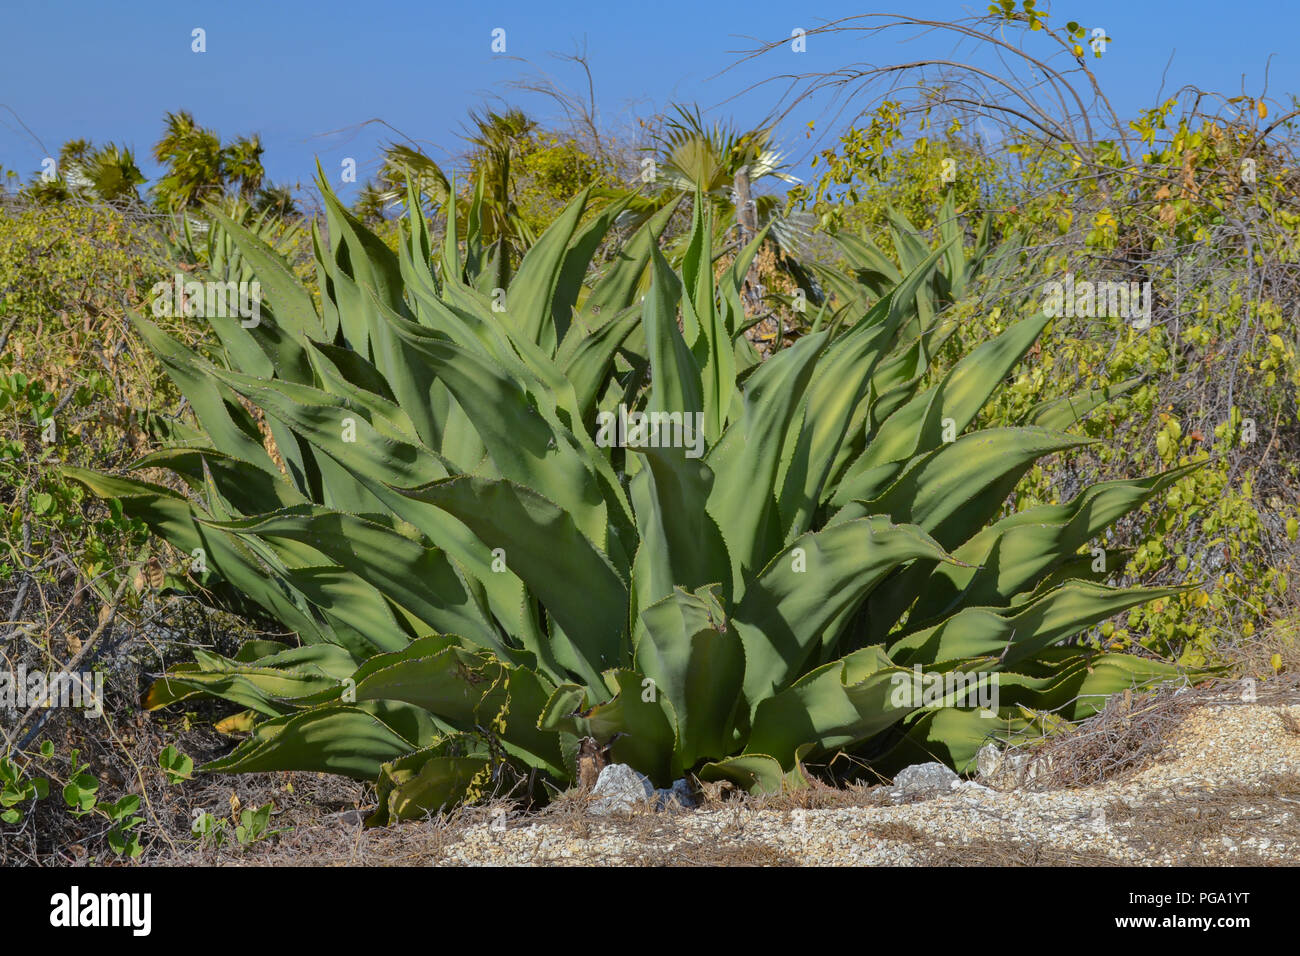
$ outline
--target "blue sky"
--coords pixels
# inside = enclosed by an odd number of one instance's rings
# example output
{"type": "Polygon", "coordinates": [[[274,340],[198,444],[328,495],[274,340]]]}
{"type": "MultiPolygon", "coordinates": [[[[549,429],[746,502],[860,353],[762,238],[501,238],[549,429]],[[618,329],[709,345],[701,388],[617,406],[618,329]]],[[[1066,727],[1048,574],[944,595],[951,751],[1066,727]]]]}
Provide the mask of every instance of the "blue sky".
{"type": "MultiPolygon", "coordinates": [[[[377,165],[378,146],[395,134],[366,120],[381,119],[422,143],[436,159],[461,153],[466,111],[500,99],[523,106],[543,121],[557,118],[547,101],[510,91],[509,84],[533,73],[525,59],[574,86],[579,74],[549,56],[587,43],[604,121],[617,127],[677,101],[698,102],[707,116],[753,123],[772,108],[769,92],[744,90],[786,70],[831,70],[857,60],[880,63],[951,52],[951,43],[922,40],[903,45],[813,37],[805,54],[772,54],[724,72],[756,38],[773,39],[868,9],[948,20],[985,9],[988,4],[927,0],[878,7],[826,0],[797,3],[619,2],[459,3],[226,0],[219,2],[51,0],[9,6],[0,18],[0,165],[28,176],[67,139],[80,137],[132,146],[147,176],[157,171],[148,155],[166,110],[186,109],[224,137],[260,132],[269,176],[277,182],[309,184],[317,155],[330,171],[346,156],[356,157],[363,176],[377,165]],[[491,53],[491,30],[505,28],[508,57],[491,53]],[[191,29],[206,29],[207,53],[191,53],[191,29]]],[[[1166,96],[1186,83],[1236,93],[1259,93],[1270,53],[1269,95],[1281,106],[1300,88],[1300,62],[1294,55],[1300,4],[1279,0],[1233,5],[1200,0],[1054,3],[1038,0],[1056,22],[1074,19],[1087,26],[1102,26],[1115,41],[1095,68],[1121,115],[1153,103],[1163,80],[1166,96]]],[[[795,155],[805,147],[802,115],[782,128],[783,143],[795,155]]]]}

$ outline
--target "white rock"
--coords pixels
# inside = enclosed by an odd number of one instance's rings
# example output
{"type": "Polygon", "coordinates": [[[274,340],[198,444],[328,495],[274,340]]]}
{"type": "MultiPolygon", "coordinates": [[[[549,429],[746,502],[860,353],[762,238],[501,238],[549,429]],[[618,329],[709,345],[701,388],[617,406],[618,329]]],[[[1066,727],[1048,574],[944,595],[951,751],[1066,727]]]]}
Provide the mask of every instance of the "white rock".
{"type": "Polygon", "coordinates": [[[929,762],[908,767],[899,772],[894,779],[892,793],[896,798],[927,793],[935,791],[948,791],[960,778],[952,769],[938,762],[929,762]]]}
{"type": "Polygon", "coordinates": [[[978,777],[987,783],[996,779],[1001,769],[1002,763],[1002,754],[996,745],[990,743],[980,748],[977,753],[976,757],[978,777]]]}
{"type": "Polygon", "coordinates": [[[588,807],[589,812],[596,815],[629,814],[638,806],[647,804],[655,798],[655,789],[649,779],[628,765],[615,763],[603,768],[592,791],[593,802],[588,807]]]}

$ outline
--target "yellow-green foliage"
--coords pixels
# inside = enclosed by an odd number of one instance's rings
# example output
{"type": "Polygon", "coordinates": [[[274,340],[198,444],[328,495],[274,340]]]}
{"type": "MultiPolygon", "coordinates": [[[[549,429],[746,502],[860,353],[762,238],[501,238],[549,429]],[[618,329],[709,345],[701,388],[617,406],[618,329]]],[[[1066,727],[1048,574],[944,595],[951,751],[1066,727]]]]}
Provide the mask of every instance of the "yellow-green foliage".
{"type": "Polygon", "coordinates": [[[897,115],[886,106],[874,116],[867,129],[852,128],[841,136],[834,147],[822,150],[811,162],[820,177],[814,184],[797,186],[788,193],[788,203],[812,210],[823,229],[866,231],[877,244],[888,246],[889,209],[898,211],[921,230],[935,227],[935,212],[947,192],[952,191],[957,211],[972,210],[996,201],[1001,190],[989,188],[998,165],[959,139],[960,125],[955,123],[942,137],[918,137],[909,146],[890,151],[890,146],[898,140],[897,115]]]}
{"type": "MultiPolygon", "coordinates": [[[[110,587],[124,557],[143,542],[142,526],[97,502],[86,502],[83,489],[60,478],[52,464],[120,465],[148,447],[140,425],[139,410],[173,404],[177,396],[150,354],[138,348],[123,325],[123,307],[139,304],[153,284],[171,274],[161,243],[149,230],[132,224],[110,208],[65,204],[37,208],[0,217],[0,329],[9,332],[0,357],[0,491],[5,519],[0,531],[0,579],[7,579],[22,567],[37,566],[56,548],[66,553],[80,571],[102,589],[110,587]]],[[[62,578],[70,569],[63,563],[48,565],[37,577],[37,584],[62,578]]],[[[202,331],[177,324],[171,329],[193,343],[202,331]]]]}
{"type": "MultiPolygon", "coordinates": [[[[988,414],[987,424],[1011,423],[1037,402],[1140,375],[1147,381],[1128,395],[1096,412],[1079,430],[1102,441],[1076,463],[1052,462],[1031,472],[1018,492],[1018,506],[1061,498],[1079,482],[1196,461],[1208,463],[1172,488],[1164,504],[1152,502],[1126,533],[1133,552],[1123,575],[1146,584],[1184,581],[1195,586],[1182,595],[1142,607],[1101,629],[1099,640],[1122,648],[1136,642],[1194,665],[1217,659],[1216,645],[1253,635],[1272,619],[1290,613],[1289,582],[1295,570],[1297,528],[1296,389],[1300,382],[1295,331],[1282,320],[1283,303],[1268,297],[1252,301],[1231,248],[1217,248],[1213,265],[1189,276],[1164,267],[1150,271],[1157,299],[1180,292],[1193,317],[1140,329],[1112,320],[1057,319],[1045,332],[1040,350],[988,414]],[[1230,376],[1236,377],[1230,405],[1223,385],[1230,376]]],[[[1074,268],[1092,250],[1110,251],[1135,240],[1133,203],[1103,203],[1084,223],[1081,246],[1067,245],[1011,283],[1036,288],[1024,304],[1026,311],[1041,307],[1037,286],[1074,268]]],[[[1220,214],[1208,186],[1199,204],[1185,198],[1171,215],[1145,218],[1141,238],[1150,249],[1204,235],[1220,214]]],[[[1209,148],[1228,136],[1185,137],[1188,148],[1205,143],[1208,154],[1159,154],[1146,174],[1193,178],[1207,155],[1220,166],[1236,167],[1209,148]]],[[[1053,193],[1007,218],[1047,238],[1075,213],[1053,193]]],[[[1000,331],[1006,321],[998,307],[985,312],[971,304],[954,322],[956,349],[1000,331]]],[[[1294,243],[1294,210],[1277,210],[1255,237],[1260,246],[1256,261],[1284,259],[1287,234],[1294,243]]],[[[1261,206],[1273,210],[1295,197],[1261,176],[1261,206]]]]}
{"type": "Polygon", "coordinates": [[[516,193],[515,199],[520,214],[535,233],[540,234],[574,195],[587,186],[599,181],[609,172],[598,158],[587,153],[573,140],[560,138],[551,133],[541,133],[531,139],[517,162],[516,193]]]}

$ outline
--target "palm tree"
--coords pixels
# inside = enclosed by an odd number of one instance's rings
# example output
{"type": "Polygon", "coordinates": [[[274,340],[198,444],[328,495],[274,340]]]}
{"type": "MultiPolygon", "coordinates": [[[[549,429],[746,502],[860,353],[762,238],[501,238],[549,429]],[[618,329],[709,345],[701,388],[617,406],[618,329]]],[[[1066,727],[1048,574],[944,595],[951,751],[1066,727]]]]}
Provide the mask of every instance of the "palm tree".
{"type": "Polygon", "coordinates": [[[138,202],[139,196],[136,187],[144,182],[145,178],[135,162],[132,150],[109,143],[97,148],[90,140],[74,139],[66,142],[60,149],[57,178],[51,181],[40,179],[30,184],[26,191],[37,201],[43,203],[61,202],[71,198],[93,198],[108,202],[138,202]]]}
{"type": "Polygon", "coordinates": [[[238,184],[238,194],[243,198],[248,199],[257,193],[266,174],[260,158],[264,152],[259,135],[255,134],[251,137],[239,137],[221,149],[220,159],[223,184],[227,186],[238,184]]]}
{"type": "Polygon", "coordinates": [[[483,261],[489,264],[485,271],[491,274],[487,287],[506,287],[511,271],[538,236],[519,213],[515,198],[517,161],[533,147],[538,124],[521,110],[513,108],[500,112],[470,113],[472,129],[465,137],[472,147],[468,160],[472,188],[464,194],[454,197],[449,179],[437,163],[417,149],[397,143],[385,150],[385,161],[380,176],[382,190],[370,196],[364,187],[358,202],[379,209],[406,200],[407,182],[412,182],[434,207],[457,203],[457,217],[464,222],[471,204],[477,199],[479,215],[475,234],[483,245],[483,261]]]}
{"type": "Polygon", "coordinates": [[[145,182],[145,178],[135,162],[132,150],[110,143],[92,150],[78,170],[87,181],[94,194],[104,201],[134,203],[139,201],[139,195],[136,187],[145,182]]]}
{"type": "Polygon", "coordinates": [[[384,162],[377,180],[362,185],[361,195],[375,208],[371,210],[383,219],[383,208],[405,201],[408,182],[413,183],[419,195],[425,197],[430,206],[429,213],[435,208],[446,205],[451,195],[451,187],[447,176],[437,163],[418,149],[402,144],[391,144],[385,149],[384,162]]]}
{"type": "MultiPolygon", "coordinates": [[[[389,203],[388,196],[392,195],[393,190],[390,184],[367,180],[361,187],[351,209],[354,215],[368,227],[374,228],[386,219],[385,211],[389,203]]],[[[421,189],[421,195],[430,195],[427,191],[421,189]]]]}
{"type": "MultiPolygon", "coordinates": [[[[755,193],[754,187],[765,179],[794,184],[800,181],[789,172],[783,156],[772,144],[773,130],[769,125],[741,132],[721,122],[707,128],[698,111],[676,106],[676,114],[655,137],[656,182],[659,187],[655,208],[686,195],[702,194],[711,205],[724,241],[734,230],[737,246],[744,247],[766,226],[777,268],[784,272],[815,301],[822,296],[810,274],[798,264],[794,254],[808,235],[812,217],[786,214],[781,196],[755,193]]],[[[756,257],[746,277],[746,311],[755,312],[763,296],[756,257]]]]}
{"type": "Polygon", "coordinates": [[[199,127],[190,112],[166,113],[164,136],[153,148],[153,157],[168,170],[153,188],[156,199],[164,207],[172,211],[192,208],[205,200],[217,200],[224,190],[222,151],[220,140],[214,131],[199,127]]]}
{"type": "Polygon", "coordinates": [[[239,137],[224,145],[215,131],[199,127],[191,113],[182,111],[166,114],[164,135],[152,150],[155,159],[166,166],[166,172],[153,189],[159,204],[170,210],[191,209],[206,201],[215,201],[232,189],[241,198],[251,201],[263,185],[265,174],[262,158],[264,149],[258,136],[239,137]]]}
{"type": "Polygon", "coordinates": [[[286,218],[298,215],[299,211],[291,190],[287,187],[268,182],[261,185],[251,201],[251,206],[254,211],[259,213],[266,212],[281,218],[286,218]]]}

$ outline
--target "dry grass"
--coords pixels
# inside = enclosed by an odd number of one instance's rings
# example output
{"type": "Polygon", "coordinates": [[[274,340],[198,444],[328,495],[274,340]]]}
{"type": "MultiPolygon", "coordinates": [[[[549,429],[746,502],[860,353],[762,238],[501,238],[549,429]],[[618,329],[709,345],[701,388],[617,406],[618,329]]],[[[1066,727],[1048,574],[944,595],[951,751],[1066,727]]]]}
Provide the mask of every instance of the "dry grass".
{"type": "MultiPolygon", "coordinates": [[[[1273,626],[1262,629],[1250,638],[1242,637],[1216,648],[1216,652],[1229,664],[1234,674],[1264,682],[1271,682],[1278,677],[1293,682],[1300,680],[1300,613],[1276,622],[1273,626]]],[[[1289,603],[1290,610],[1295,611],[1300,598],[1293,596],[1289,603]]]]}
{"type": "Polygon", "coordinates": [[[1127,865],[1126,861],[1120,861],[1100,851],[1083,851],[1052,846],[1037,840],[1006,840],[976,839],[939,848],[931,845],[922,849],[921,864],[928,866],[963,866],[1032,867],[1044,866],[1101,867],[1127,865]]]}
{"type": "Polygon", "coordinates": [[[1300,700],[1300,679],[1282,677],[1252,686],[1253,700],[1243,700],[1243,683],[1239,680],[1214,680],[1195,687],[1165,685],[1144,694],[1121,693],[1111,696],[1100,713],[1075,725],[1067,725],[1028,746],[1008,749],[1007,756],[1027,758],[1020,785],[1036,790],[1084,787],[1124,779],[1172,756],[1167,744],[1192,708],[1211,702],[1239,701],[1243,703],[1282,704],[1300,700]]]}
{"type": "Polygon", "coordinates": [[[1172,794],[1163,799],[1133,807],[1122,801],[1111,802],[1106,808],[1106,822],[1130,842],[1154,858],[1167,857],[1170,865],[1185,866],[1260,865],[1277,866],[1286,865],[1275,856],[1265,856],[1247,843],[1264,841],[1294,843],[1300,830],[1300,775],[1276,775],[1252,786],[1238,785],[1188,793],[1172,794]]]}

